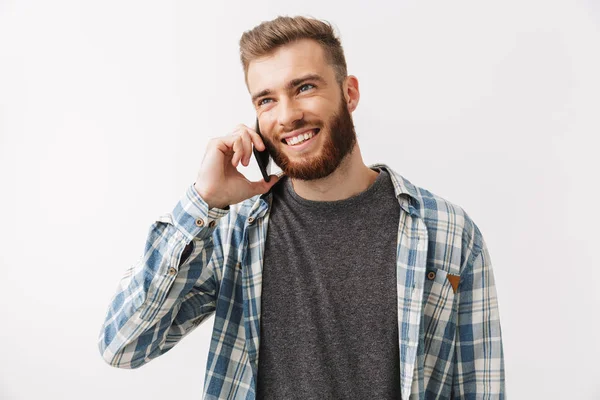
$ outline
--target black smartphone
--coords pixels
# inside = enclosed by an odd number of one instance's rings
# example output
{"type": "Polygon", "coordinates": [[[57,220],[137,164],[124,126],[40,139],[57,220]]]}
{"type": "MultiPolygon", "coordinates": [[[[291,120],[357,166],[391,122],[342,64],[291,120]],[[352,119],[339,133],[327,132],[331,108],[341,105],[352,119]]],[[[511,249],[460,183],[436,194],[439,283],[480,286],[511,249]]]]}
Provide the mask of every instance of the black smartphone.
{"type": "MultiPolygon", "coordinates": [[[[271,158],[267,148],[263,151],[258,151],[253,145],[253,153],[255,157],[263,177],[266,182],[270,182],[270,175],[268,171],[268,168],[270,164],[271,158]]],[[[256,123],[255,130],[262,139],[264,139],[260,131],[258,119],[257,118],[256,123]]]]}

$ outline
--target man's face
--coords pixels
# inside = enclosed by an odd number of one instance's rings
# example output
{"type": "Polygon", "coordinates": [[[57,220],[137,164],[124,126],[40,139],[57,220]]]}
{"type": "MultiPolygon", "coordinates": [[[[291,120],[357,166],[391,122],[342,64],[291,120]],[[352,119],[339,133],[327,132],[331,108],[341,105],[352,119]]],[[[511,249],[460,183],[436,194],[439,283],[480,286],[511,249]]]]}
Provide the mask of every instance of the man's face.
{"type": "Polygon", "coordinates": [[[274,161],[286,175],[294,179],[311,180],[326,177],[336,169],[347,154],[351,152],[356,142],[356,136],[352,119],[346,103],[342,87],[336,82],[333,68],[326,62],[323,50],[317,42],[310,40],[302,40],[295,43],[283,46],[270,55],[252,61],[249,66],[247,79],[249,88],[257,114],[264,141],[274,161]],[[298,132],[314,136],[296,144],[298,132]]]}

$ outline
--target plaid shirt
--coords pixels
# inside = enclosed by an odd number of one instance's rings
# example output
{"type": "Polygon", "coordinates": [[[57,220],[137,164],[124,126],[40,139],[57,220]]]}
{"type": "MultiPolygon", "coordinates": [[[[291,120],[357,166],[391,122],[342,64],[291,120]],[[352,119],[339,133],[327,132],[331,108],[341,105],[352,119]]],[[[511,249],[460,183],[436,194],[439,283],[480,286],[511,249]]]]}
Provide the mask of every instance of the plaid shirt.
{"type": "MultiPolygon", "coordinates": [[[[258,195],[226,209],[210,209],[191,184],[172,212],[162,216],[149,228],[144,255],[126,271],[110,304],[99,338],[99,349],[106,363],[119,368],[136,368],[165,353],[214,313],[215,317],[204,382],[204,399],[255,399],[261,308],[261,274],[272,194],[258,195]]],[[[384,164],[370,166],[387,170],[390,174],[401,209],[397,240],[397,285],[401,397],[405,399],[503,399],[505,395],[503,349],[495,284],[490,256],[481,232],[463,209],[426,190],[414,185],[384,164]]]]}

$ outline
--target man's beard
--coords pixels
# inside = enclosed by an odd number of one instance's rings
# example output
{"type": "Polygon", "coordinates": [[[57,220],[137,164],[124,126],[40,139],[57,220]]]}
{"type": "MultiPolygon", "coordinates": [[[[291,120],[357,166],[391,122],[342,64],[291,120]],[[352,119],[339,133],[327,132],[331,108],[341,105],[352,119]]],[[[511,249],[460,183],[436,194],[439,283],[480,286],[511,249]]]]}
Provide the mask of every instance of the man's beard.
{"type": "MultiPolygon", "coordinates": [[[[307,153],[304,159],[298,161],[292,160],[281,150],[282,146],[288,146],[284,142],[276,147],[270,139],[265,137],[264,142],[273,160],[289,178],[304,180],[313,180],[327,177],[336,170],[343,160],[352,150],[356,142],[356,135],[351,116],[344,101],[344,96],[342,95],[338,112],[332,116],[325,126],[316,126],[320,128],[318,135],[323,135],[323,138],[313,140],[321,140],[322,144],[321,150],[316,148],[307,153]],[[311,154],[311,152],[321,152],[317,155],[311,154]]],[[[293,130],[315,125],[303,120],[297,121],[294,125],[293,130]]]]}

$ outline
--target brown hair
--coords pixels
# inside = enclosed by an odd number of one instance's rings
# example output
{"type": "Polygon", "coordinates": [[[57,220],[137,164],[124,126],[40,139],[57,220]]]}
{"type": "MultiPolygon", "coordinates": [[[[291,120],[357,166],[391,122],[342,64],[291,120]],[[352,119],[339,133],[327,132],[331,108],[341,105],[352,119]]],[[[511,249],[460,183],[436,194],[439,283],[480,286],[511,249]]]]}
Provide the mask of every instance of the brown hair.
{"type": "Polygon", "coordinates": [[[249,63],[253,60],[271,53],[280,47],[301,39],[311,39],[317,41],[323,49],[327,61],[334,69],[337,83],[341,85],[347,74],[347,68],[344,53],[339,39],[335,34],[333,27],[329,22],[300,16],[292,17],[280,16],[273,20],[263,22],[251,30],[244,32],[240,40],[240,56],[244,71],[245,82],[247,86],[247,75],[249,63]]]}

